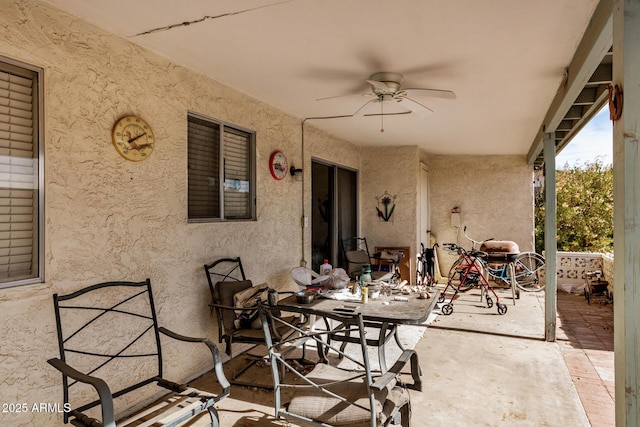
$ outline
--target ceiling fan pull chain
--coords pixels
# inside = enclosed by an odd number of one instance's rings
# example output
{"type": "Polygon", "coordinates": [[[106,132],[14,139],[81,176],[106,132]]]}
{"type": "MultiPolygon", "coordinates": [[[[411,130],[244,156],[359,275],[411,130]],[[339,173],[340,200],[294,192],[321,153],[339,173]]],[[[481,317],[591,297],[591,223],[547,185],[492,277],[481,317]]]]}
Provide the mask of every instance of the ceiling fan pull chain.
{"type": "Polygon", "coordinates": [[[380,104],[381,106],[381,116],[380,114],[381,120],[381,127],[380,132],[383,133],[384,131],[384,115],[383,108],[384,104],[381,100],[380,104]]]}

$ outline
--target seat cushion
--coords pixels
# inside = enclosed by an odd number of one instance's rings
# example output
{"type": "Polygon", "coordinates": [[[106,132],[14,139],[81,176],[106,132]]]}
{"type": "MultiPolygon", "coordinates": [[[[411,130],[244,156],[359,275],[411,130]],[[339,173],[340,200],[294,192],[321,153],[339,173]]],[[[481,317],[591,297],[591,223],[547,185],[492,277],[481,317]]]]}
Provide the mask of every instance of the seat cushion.
{"type": "Polygon", "coordinates": [[[345,256],[346,260],[351,263],[364,264],[370,264],[371,262],[369,255],[365,251],[357,250],[352,251],[346,251],[345,256]]]}
{"type": "MultiPolygon", "coordinates": [[[[237,293],[252,287],[252,282],[248,279],[243,281],[226,281],[218,282],[215,286],[217,293],[218,303],[225,306],[232,307],[234,306],[233,296],[237,293]]],[[[236,315],[234,310],[226,309],[221,312],[223,326],[226,332],[229,333],[235,329],[234,322],[236,319],[236,315]]]]}
{"type": "MultiPolygon", "coordinates": [[[[262,324],[258,318],[256,323],[256,327],[237,329],[233,331],[234,340],[238,342],[256,342],[263,343],[265,339],[264,332],[262,328],[262,324]]],[[[272,330],[271,337],[273,341],[278,341],[282,336],[286,337],[294,331],[290,327],[285,324],[276,321],[275,326],[277,334],[272,330]]],[[[296,325],[301,323],[299,317],[295,316],[286,316],[281,318],[286,322],[296,325]]]]}
{"type": "Polygon", "coordinates": [[[363,265],[367,264],[371,264],[371,260],[367,252],[360,250],[354,250],[350,251],[345,251],[345,258],[348,264],[347,273],[350,276],[356,273],[360,273],[363,265]]]}
{"type": "MultiPolygon", "coordinates": [[[[371,419],[371,411],[343,402],[337,398],[323,392],[319,389],[310,387],[302,389],[297,389],[288,407],[287,412],[332,425],[356,425],[369,423],[371,419]]],[[[351,402],[355,402],[366,408],[371,407],[364,377],[346,381],[358,373],[345,371],[320,363],[305,377],[317,384],[324,384],[341,380],[346,382],[329,385],[327,389],[351,402]]],[[[375,392],[375,414],[381,413],[391,389],[386,388],[375,392]]]]}

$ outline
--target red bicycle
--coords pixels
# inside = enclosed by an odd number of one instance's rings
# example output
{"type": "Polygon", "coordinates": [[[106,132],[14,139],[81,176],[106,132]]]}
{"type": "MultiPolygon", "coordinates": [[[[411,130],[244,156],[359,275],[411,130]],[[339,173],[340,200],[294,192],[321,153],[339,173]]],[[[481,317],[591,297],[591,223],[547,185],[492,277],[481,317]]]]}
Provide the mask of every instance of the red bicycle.
{"type": "Polygon", "coordinates": [[[484,266],[486,262],[487,254],[481,251],[473,250],[469,252],[459,245],[452,243],[446,243],[442,246],[451,252],[455,251],[460,257],[455,263],[455,267],[450,274],[446,287],[440,295],[438,302],[441,303],[445,302],[445,294],[453,290],[453,294],[448,302],[441,307],[442,314],[449,315],[453,312],[453,303],[460,293],[475,287],[480,287],[488,308],[493,307],[494,303],[491,294],[495,298],[498,315],[504,315],[507,311],[507,306],[501,303],[498,296],[490,285],[484,273],[484,266]]]}

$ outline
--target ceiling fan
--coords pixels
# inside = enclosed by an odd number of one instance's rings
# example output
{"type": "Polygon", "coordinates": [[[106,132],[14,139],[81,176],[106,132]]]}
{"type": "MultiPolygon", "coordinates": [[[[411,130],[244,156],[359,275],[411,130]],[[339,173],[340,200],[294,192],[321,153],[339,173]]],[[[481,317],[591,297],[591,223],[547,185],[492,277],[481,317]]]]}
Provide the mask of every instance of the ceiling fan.
{"type": "MultiPolygon", "coordinates": [[[[444,90],[421,88],[402,88],[402,83],[404,78],[401,73],[393,72],[378,72],[371,75],[366,81],[371,87],[371,92],[364,94],[354,96],[368,96],[372,98],[356,110],[353,116],[378,116],[415,113],[420,116],[426,116],[434,111],[425,105],[423,98],[440,98],[453,100],[457,98],[454,92],[448,90],[444,90]],[[366,107],[372,104],[380,104],[380,112],[371,113],[367,113],[366,107]],[[385,106],[390,106],[398,104],[404,107],[399,110],[396,108],[390,111],[385,112],[385,106]]],[[[355,95],[341,95],[331,97],[321,98],[317,100],[333,99],[343,97],[352,97],[355,95]]]]}

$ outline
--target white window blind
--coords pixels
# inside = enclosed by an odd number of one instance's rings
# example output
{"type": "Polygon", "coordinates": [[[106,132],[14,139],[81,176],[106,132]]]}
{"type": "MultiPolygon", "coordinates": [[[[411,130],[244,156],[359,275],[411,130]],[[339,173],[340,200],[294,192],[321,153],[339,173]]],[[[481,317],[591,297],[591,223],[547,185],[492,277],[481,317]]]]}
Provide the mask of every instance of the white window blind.
{"type": "Polygon", "coordinates": [[[224,207],[225,217],[230,218],[248,218],[250,210],[250,195],[249,191],[250,171],[250,155],[249,151],[250,141],[249,135],[226,127],[224,134],[224,177],[225,181],[224,190],[224,207]]]}
{"type": "Polygon", "coordinates": [[[0,284],[38,277],[39,198],[37,114],[36,72],[20,69],[20,73],[12,73],[18,68],[8,64],[0,63],[0,284]]]}
{"type": "Polygon", "coordinates": [[[188,118],[188,217],[190,221],[231,220],[255,219],[254,199],[255,175],[253,161],[255,151],[254,144],[254,134],[220,122],[190,114],[188,118]]]}

